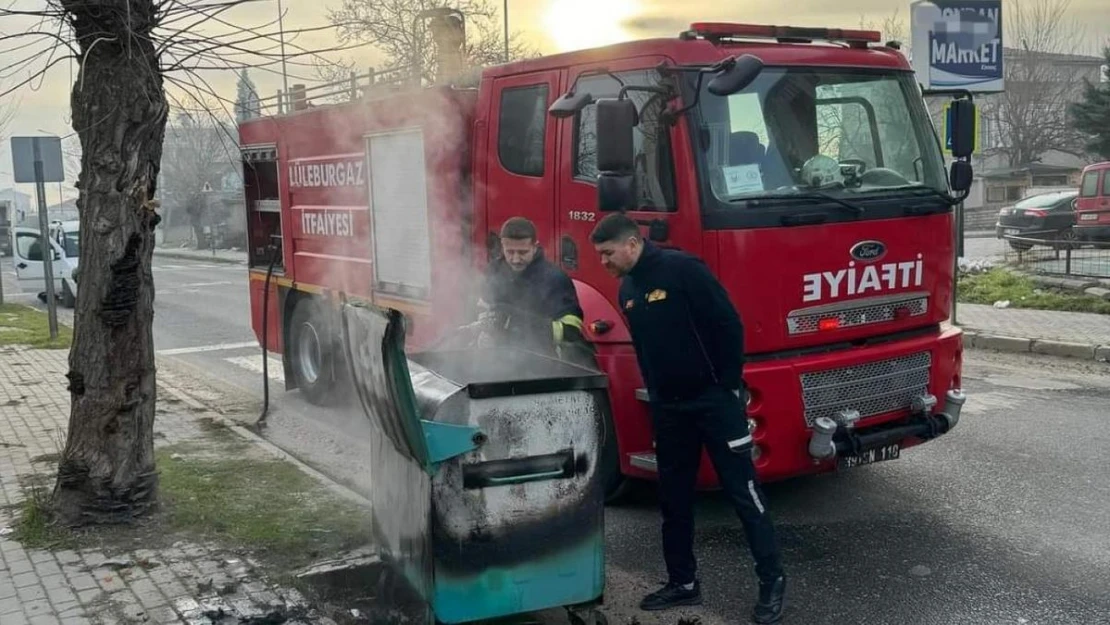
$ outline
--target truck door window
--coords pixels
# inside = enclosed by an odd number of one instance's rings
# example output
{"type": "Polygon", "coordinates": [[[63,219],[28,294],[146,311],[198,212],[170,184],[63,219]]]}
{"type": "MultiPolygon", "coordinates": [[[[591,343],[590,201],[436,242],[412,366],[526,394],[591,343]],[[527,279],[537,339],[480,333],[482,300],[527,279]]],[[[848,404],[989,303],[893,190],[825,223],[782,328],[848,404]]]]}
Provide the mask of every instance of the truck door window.
{"type": "Polygon", "coordinates": [[[1093,197],[1097,196],[1098,186],[1098,171],[1088,171],[1083,177],[1081,185],[1080,196],[1083,197],[1093,197]]]}
{"type": "MultiPolygon", "coordinates": [[[[670,127],[659,119],[667,104],[659,95],[640,91],[629,91],[626,96],[636,104],[640,119],[633,133],[636,184],[639,194],[639,210],[654,211],[672,211],[676,209],[674,197],[674,169],[670,138],[670,127]]],[[[596,162],[596,105],[590,104],[578,114],[574,151],[574,177],[585,182],[596,183],[598,172],[596,162]]],[[[595,99],[617,97],[622,86],[609,75],[596,75],[582,78],[576,82],[576,91],[590,93],[595,99]]],[[[658,85],[658,76],[654,70],[636,70],[616,74],[625,85],[650,86],[658,85]]]]}
{"type": "Polygon", "coordinates": [[[502,90],[500,105],[498,151],[502,166],[509,172],[525,176],[542,177],[544,173],[544,143],[547,117],[548,95],[548,84],[502,90]]]}
{"type": "MultiPolygon", "coordinates": [[[[16,251],[19,257],[28,261],[43,261],[43,248],[39,234],[21,232],[16,234],[16,251]]],[[[55,251],[54,256],[55,260],[59,259],[59,255],[55,251]]]]}

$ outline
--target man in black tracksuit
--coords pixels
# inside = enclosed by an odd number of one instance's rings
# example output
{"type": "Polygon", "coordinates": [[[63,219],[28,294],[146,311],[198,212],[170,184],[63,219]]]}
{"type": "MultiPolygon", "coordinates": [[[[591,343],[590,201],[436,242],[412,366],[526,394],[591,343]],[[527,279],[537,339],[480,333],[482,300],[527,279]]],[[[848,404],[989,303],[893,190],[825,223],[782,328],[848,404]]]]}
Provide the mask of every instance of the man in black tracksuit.
{"type": "Polygon", "coordinates": [[[502,257],[491,264],[486,274],[482,301],[488,309],[481,324],[490,332],[495,343],[576,360],[581,359],[590,366],[597,366],[582,333],[582,312],[572,280],[566,273],[546,259],[539,245],[534,224],[525,218],[514,217],[504,223],[500,235],[502,257]]]}
{"type": "Polygon", "coordinates": [[[600,221],[591,237],[607,271],[622,278],[618,300],[628,320],[639,365],[648,390],[655,434],[663,528],[663,545],[669,580],[662,589],[645,597],[641,609],[656,610],[702,602],[693,550],[695,482],[703,444],[707,449],[721,483],[735,505],[744,526],[760,583],[759,599],[753,611],[753,620],[759,624],[780,623],[785,581],[773,528],[751,460],[752,438],[748,430],[745,406],[738,395],[742,392],[743,334],[739,317],[726,292],[701,260],[682,252],[657,248],[642,238],[637,224],[623,214],[613,214],[600,221]]]}

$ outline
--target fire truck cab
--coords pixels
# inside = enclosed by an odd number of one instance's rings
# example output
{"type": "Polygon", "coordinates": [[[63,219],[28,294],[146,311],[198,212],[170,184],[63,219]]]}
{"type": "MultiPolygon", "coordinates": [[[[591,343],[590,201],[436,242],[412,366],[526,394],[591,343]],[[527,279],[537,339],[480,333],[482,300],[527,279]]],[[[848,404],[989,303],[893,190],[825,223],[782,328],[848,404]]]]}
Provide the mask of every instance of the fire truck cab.
{"type": "MultiPolygon", "coordinates": [[[[477,276],[498,251],[496,234],[504,220],[521,214],[536,223],[545,253],[574,279],[599,366],[609,377],[613,442],[608,459],[613,493],[626,477],[654,479],[656,471],[647,398],[617,294],[618,282],[604,271],[588,237],[607,210],[624,210],[656,245],[679,248],[704,259],[730,294],[745,326],[747,419],[756,445],[752,456],[763,480],[772,480],[897,458],[903,450],[951,431],[960,417],[961,330],[948,326],[954,274],[954,205],[970,186],[971,99],[957,93],[953,109],[955,163],[946,172],[940,143],[905,56],[868,31],[697,23],[676,38],[637,41],[483,68],[476,87],[369,88],[342,104],[311,106],[303,99],[290,110],[240,124],[249,219],[253,327],[270,349],[282,355],[289,386],[324,404],[342,380],[341,350],[331,348],[336,325],[332,302],[357,297],[407,313],[412,348],[427,347],[471,318],[477,276]]],[[[699,476],[700,487],[714,487],[716,479],[707,460],[699,476]]]]}

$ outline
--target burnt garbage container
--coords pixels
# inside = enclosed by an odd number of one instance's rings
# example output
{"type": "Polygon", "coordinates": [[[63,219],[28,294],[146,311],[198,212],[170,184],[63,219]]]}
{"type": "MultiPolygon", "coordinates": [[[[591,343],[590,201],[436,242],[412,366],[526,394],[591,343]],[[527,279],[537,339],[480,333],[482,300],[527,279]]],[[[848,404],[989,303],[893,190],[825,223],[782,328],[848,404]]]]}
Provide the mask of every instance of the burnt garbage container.
{"type": "Polygon", "coordinates": [[[403,324],[399,312],[346,304],[342,315],[345,343],[355,388],[378,439],[373,441],[374,457],[370,459],[374,531],[381,557],[400,573],[426,606],[427,622],[463,623],[565,607],[573,623],[604,623],[600,610],[604,587],[604,487],[598,467],[605,434],[604,415],[608,409],[607,378],[603,373],[538,354],[510,349],[471,349],[405,354],[403,324]]]}

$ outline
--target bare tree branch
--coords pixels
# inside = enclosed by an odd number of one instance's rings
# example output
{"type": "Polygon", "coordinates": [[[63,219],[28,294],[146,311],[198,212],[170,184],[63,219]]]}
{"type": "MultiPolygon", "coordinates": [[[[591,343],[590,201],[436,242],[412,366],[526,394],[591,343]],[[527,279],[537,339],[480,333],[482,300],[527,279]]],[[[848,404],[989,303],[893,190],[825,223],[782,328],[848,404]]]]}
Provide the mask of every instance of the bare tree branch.
{"type": "Polygon", "coordinates": [[[1037,162],[1048,152],[1053,150],[1078,155],[1084,150],[1082,140],[1067,122],[1067,107],[1081,96],[1083,83],[1083,67],[1074,56],[1080,52],[1085,28],[1069,16],[1071,0],[1027,0],[1009,5],[1005,13],[1007,38],[1017,46],[1004,51],[1006,91],[983,99],[983,120],[997,135],[997,146],[985,146],[990,151],[1005,156],[1010,167],[1018,167],[1037,162]]]}
{"type": "MultiPolygon", "coordinates": [[[[461,11],[466,17],[466,53],[468,65],[480,67],[504,62],[504,39],[499,24],[499,10],[491,0],[458,0],[451,2],[444,0],[343,0],[340,8],[329,11],[329,19],[336,28],[342,42],[359,42],[372,44],[383,53],[389,66],[419,66],[424,80],[435,80],[435,52],[430,36],[417,18],[422,11],[447,7],[461,11]]],[[[510,60],[535,56],[535,50],[523,44],[518,36],[510,34],[509,49],[510,60]]]]}

